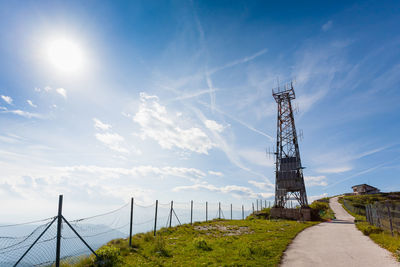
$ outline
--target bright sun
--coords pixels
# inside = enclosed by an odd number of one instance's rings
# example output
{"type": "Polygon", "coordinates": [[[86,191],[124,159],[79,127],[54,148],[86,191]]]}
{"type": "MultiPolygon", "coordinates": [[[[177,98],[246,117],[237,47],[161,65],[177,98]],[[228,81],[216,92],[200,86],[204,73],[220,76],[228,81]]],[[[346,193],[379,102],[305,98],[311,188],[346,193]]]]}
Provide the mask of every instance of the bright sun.
{"type": "Polygon", "coordinates": [[[58,38],[52,40],[48,43],[47,52],[48,58],[51,64],[59,71],[65,73],[75,73],[79,72],[83,69],[84,65],[84,58],[82,50],[78,43],[66,38],[58,38]]]}

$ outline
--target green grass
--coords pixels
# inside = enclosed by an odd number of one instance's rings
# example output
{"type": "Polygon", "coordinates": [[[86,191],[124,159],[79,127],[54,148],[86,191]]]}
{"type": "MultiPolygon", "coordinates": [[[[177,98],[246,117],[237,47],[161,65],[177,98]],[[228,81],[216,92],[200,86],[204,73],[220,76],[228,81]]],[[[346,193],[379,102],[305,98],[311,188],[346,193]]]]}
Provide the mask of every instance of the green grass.
{"type": "MultiPolygon", "coordinates": [[[[388,200],[387,194],[377,194],[376,196],[372,195],[350,196],[340,197],[339,200],[345,210],[355,218],[355,224],[357,228],[364,234],[368,236],[376,243],[380,246],[388,250],[400,261],[400,238],[398,234],[392,236],[390,232],[383,230],[368,223],[365,216],[355,213],[347,209],[343,204],[343,198],[350,201],[353,205],[354,202],[359,207],[363,204],[372,204],[371,200],[372,201],[378,199],[378,201],[384,201],[388,200]]],[[[398,193],[389,193],[392,195],[400,196],[398,193]]],[[[399,201],[392,199],[394,198],[389,198],[392,201],[399,201]]]]}
{"type": "MultiPolygon", "coordinates": [[[[157,237],[153,237],[151,233],[137,234],[132,238],[133,248],[128,247],[128,240],[124,239],[113,240],[101,248],[104,252],[106,247],[119,249],[119,258],[114,260],[119,263],[110,266],[278,266],[284,251],[293,238],[302,230],[319,222],[302,222],[282,220],[263,220],[252,218],[247,220],[218,220],[205,223],[196,223],[192,226],[188,225],[162,229],[157,232],[157,237]]],[[[96,265],[92,256],[83,260],[74,266],[107,266],[105,265],[96,265]]]]}

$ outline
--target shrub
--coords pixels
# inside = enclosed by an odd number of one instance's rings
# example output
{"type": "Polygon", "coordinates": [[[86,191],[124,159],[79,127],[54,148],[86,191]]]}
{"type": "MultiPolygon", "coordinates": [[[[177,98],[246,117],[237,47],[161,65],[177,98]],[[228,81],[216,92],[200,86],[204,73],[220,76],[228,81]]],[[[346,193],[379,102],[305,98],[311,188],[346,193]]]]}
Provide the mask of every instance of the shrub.
{"type": "Polygon", "coordinates": [[[364,233],[362,234],[369,236],[371,234],[377,234],[382,232],[383,230],[377,227],[370,225],[367,223],[359,223],[361,224],[357,225],[359,229],[364,233]]]}
{"type": "Polygon", "coordinates": [[[193,243],[196,248],[204,251],[211,251],[212,249],[207,243],[205,239],[200,237],[201,238],[198,238],[194,239],[193,243]]]}
{"type": "Polygon", "coordinates": [[[154,237],[152,232],[148,232],[144,234],[143,237],[143,238],[145,242],[149,242],[154,240],[154,237]]]}
{"type": "Polygon", "coordinates": [[[153,251],[159,255],[165,257],[170,257],[170,254],[166,248],[165,240],[160,236],[157,236],[155,239],[154,247],[153,251]]]}
{"type": "Polygon", "coordinates": [[[102,247],[96,251],[97,257],[94,258],[93,262],[93,266],[112,267],[122,264],[122,258],[120,255],[120,249],[116,247],[110,246],[106,246],[102,247]]]}
{"type": "Polygon", "coordinates": [[[259,245],[255,246],[256,245],[250,245],[244,244],[243,246],[239,248],[238,253],[239,251],[239,256],[247,258],[252,258],[253,256],[257,256],[266,257],[270,255],[270,251],[268,249],[263,247],[259,245]]]}

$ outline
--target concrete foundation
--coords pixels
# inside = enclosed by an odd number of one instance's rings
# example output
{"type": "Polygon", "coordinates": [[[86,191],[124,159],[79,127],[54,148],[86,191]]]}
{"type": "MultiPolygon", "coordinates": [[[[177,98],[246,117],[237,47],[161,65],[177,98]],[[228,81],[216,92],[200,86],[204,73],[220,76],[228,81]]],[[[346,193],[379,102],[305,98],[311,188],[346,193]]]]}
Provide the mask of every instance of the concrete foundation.
{"type": "Polygon", "coordinates": [[[271,218],[282,219],[300,220],[303,221],[311,221],[312,217],[310,208],[297,209],[281,208],[271,208],[270,214],[271,218]]]}

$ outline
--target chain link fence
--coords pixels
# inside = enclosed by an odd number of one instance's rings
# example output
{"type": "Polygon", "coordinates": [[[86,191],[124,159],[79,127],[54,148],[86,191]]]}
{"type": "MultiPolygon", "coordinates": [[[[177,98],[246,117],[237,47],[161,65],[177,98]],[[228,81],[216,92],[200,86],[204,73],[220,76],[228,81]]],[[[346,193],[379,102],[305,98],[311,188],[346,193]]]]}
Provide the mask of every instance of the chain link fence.
{"type": "Polygon", "coordinates": [[[390,231],[394,236],[394,233],[400,234],[400,203],[384,202],[377,202],[373,204],[366,205],[365,212],[367,221],[371,224],[382,229],[390,231]]]}
{"type": "Polygon", "coordinates": [[[164,227],[172,227],[177,225],[208,221],[215,219],[226,219],[243,220],[254,211],[254,206],[256,207],[256,211],[272,205],[265,200],[257,200],[257,205],[237,205],[209,202],[178,202],[162,203],[157,201],[153,204],[145,205],[134,203],[133,198],[131,203],[127,203],[119,208],[106,213],[73,220],[68,220],[62,215],[59,203],[59,215],[41,220],[14,224],[0,225],[0,266],[51,266],[59,264],[72,264],[89,255],[109,241],[118,238],[126,238],[137,233],[153,231],[155,235],[157,231],[164,227]]]}

